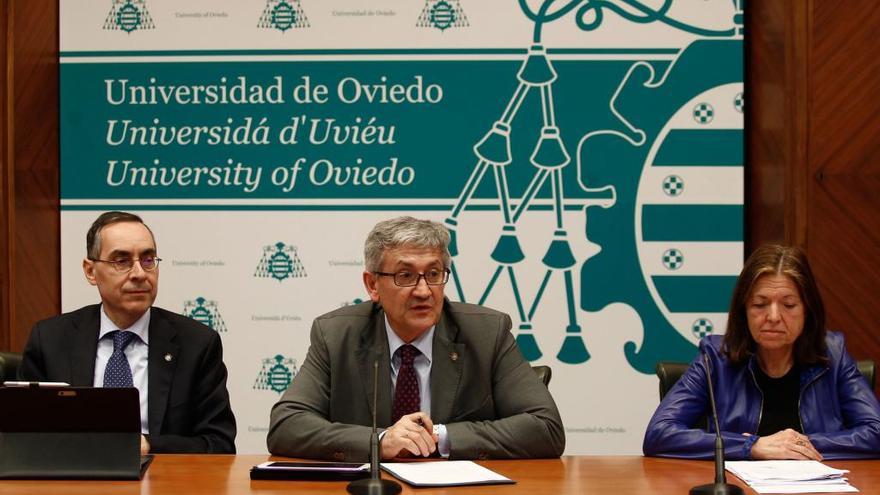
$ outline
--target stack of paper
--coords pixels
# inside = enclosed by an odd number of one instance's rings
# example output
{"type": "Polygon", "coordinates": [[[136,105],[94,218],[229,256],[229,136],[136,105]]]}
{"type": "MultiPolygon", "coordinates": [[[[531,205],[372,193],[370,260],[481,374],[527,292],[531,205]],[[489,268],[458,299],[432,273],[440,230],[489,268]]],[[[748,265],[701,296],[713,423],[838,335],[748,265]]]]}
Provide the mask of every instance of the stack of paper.
{"type": "Polygon", "coordinates": [[[744,481],[758,493],[826,493],[859,492],[856,488],[850,485],[844,476],[849,470],[840,470],[829,467],[817,461],[777,460],[779,461],[726,461],[726,469],[744,481]]]}

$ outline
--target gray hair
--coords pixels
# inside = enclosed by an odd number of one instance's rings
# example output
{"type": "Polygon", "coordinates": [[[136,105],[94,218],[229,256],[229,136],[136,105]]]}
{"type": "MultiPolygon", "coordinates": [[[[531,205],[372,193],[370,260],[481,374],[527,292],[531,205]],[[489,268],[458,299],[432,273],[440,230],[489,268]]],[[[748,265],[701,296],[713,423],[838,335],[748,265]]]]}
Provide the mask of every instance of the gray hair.
{"type": "Polygon", "coordinates": [[[365,242],[364,251],[365,266],[368,271],[380,271],[384,250],[406,247],[436,249],[440,251],[444,267],[448,268],[452,262],[448,247],[450,242],[450,234],[446,227],[440,223],[428,220],[422,220],[407,216],[402,216],[377,223],[368,235],[365,242]]]}

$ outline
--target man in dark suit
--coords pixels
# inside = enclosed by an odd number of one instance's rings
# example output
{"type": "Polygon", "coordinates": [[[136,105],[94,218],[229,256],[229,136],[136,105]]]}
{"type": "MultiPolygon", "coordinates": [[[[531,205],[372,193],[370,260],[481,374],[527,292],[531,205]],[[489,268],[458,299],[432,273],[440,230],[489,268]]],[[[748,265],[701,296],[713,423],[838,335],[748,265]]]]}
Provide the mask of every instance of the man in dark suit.
{"type": "Polygon", "coordinates": [[[439,223],[402,217],[378,223],[366,239],[364,283],[372,302],[346,307],[318,317],[312,325],[309,353],[291,385],[273,409],[267,443],[272,454],[359,462],[368,460],[373,407],[374,363],[378,362],[378,425],[382,428],[381,455],[385,460],[400,456],[441,456],[458,459],[557,457],[563,452],[565,440],[561,419],[553,399],[522,356],[510,332],[511,321],[508,315],[475,305],[449,302],[443,295],[449,272],[449,232],[439,223]]]}
{"type": "Polygon", "coordinates": [[[142,453],[234,453],[235,423],[226,386],[227,372],[222,360],[222,345],[218,334],[201,323],[153,306],[158,287],[158,258],[153,234],[137,215],[121,212],[107,212],[98,217],[87,234],[87,257],[82,261],[86,280],[98,288],[102,304],[89,306],[36,323],[25,348],[20,373],[21,379],[37,381],[63,381],[75,386],[118,387],[137,387],[141,400],[142,453]]]}

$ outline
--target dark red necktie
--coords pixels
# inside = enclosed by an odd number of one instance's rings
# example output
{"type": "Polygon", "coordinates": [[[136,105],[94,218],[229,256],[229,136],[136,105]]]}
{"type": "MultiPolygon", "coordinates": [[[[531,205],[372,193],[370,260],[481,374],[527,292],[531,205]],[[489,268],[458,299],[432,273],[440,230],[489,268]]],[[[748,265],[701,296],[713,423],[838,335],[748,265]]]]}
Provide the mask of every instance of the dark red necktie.
{"type": "Polygon", "coordinates": [[[396,352],[401,357],[401,364],[397,376],[392,418],[392,424],[396,423],[402,416],[420,411],[420,398],[418,378],[413,365],[415,357],[419,355],[420,351],[414,346],[407,344],[399,348],[396,352]]]}

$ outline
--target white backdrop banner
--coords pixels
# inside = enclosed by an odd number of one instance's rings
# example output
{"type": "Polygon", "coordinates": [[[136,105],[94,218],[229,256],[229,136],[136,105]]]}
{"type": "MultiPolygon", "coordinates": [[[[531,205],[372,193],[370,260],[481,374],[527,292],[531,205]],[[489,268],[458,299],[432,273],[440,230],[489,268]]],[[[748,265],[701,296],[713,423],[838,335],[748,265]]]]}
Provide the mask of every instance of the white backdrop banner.
{"type": "Polygon", "coordinates": [[[518,345],[529,362],[553,367],[552,392],[563,414],[569,454],[639,454],[644,428],[658,401],[654,364],[659,360],[690,361],[701,335],[724,332],[728,300],[743,258],[743,13],[740,0],[100,0],[60,0],[62,299],[65,312],[99,299],[81,274],[85,232],[98,213],[116,208],[141,214],[156,234],[162,265],[158,305],[202,321],[222,336],[241,453],[264,453],[269,410],[295,377],[307,350],[310,321],[320,314],[367,298],[361,282],[364,236],[377,221],[405,213],[446,223],[453,234],[453,275],[445,291],[451,299],[483,304],[512,314],[518,345]]]}

